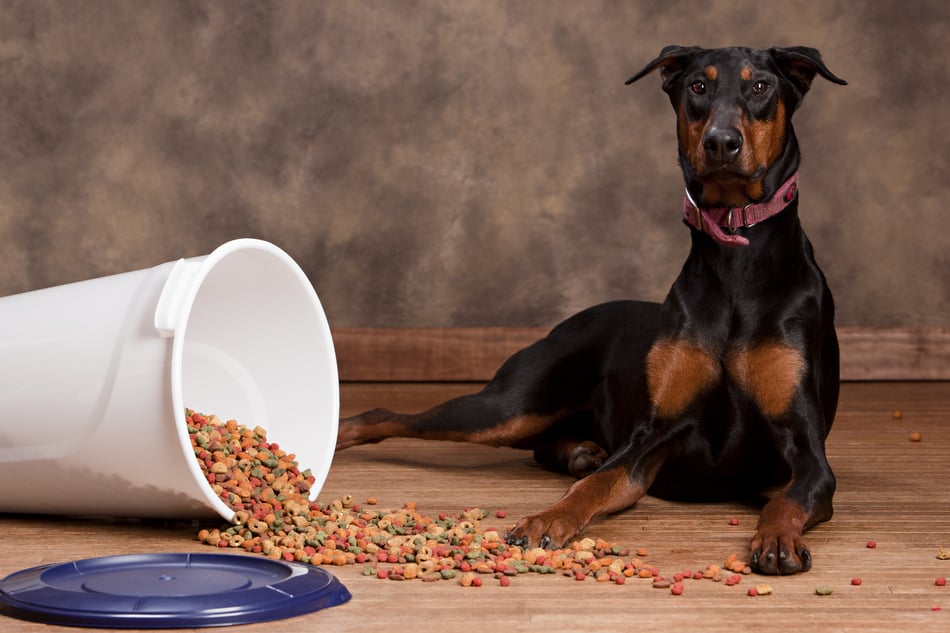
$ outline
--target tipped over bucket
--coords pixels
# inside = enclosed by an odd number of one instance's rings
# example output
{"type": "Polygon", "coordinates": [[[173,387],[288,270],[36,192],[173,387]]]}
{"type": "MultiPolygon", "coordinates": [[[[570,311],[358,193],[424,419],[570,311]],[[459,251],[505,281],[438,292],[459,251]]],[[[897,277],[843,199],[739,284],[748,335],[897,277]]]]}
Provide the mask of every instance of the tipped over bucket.
{"type": "Polygon", "coordinates": [[[151,268],[0,298],[0,480],[4,481],[0,512],[178,518],[218,515],[230,521],[234,513],[209,486],[193,453],[184,418],[185,407],[253,427],[260,426],[316,478],[310,494],[313,500],[325,481],[335,447],[339,408],[339,389],[335,353],[324,311],[304,272],[283,250],[263,240],[241,239],[225,243],[207,256],[170,262],[151,268]]]}

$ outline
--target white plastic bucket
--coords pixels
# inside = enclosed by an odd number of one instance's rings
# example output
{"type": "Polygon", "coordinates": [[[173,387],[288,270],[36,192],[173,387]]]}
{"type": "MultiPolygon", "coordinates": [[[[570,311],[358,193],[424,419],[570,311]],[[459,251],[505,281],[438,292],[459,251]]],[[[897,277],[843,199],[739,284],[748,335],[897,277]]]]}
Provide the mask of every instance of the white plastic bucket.
{"type": "Polygon", "coordinates": [[[189,518],[217,514],[230,521],[234,513],[212,490],[195,459],[184,420],[184,407],[266,429],[269,439],[296,456],[302,468],[310,468],[316,480],[310,494],[313,500],[325,481],[335,447],[339,408],[339,387],[335,355],[326,316],[306,275],[286,253],[269,242],[243,238],[222,245],[207,256],[163,264],[156,267],[0,298],[0,512],[137,517],[189,518]]]}

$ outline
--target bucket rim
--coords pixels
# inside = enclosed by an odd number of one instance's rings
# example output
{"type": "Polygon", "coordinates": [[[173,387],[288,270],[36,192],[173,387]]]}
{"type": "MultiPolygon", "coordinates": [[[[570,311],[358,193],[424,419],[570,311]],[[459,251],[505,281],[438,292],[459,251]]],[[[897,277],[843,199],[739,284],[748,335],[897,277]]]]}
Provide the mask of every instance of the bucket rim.
{"type": "MultiPolygon", "coordinates": [[[[270,242],[254,238],[238,238],[224,243],[205,256],[183,261],[197,264],[182,283],[185,287],[177,290],[179,294],[175,308],[178,317],[174,322],[171,363],[171,397],[177,435],[189,469],[209,505],[226,521],[233,522],[236,512],[217,495],[203,474],[194,454],[185,419],[185,407],[183,389],[184,343],[187,337],[187,326],[194,303],[205,280],[214,268],[231,255],[244,251],[258,251],[273,257],[287,269],[299,282],[300,289],[309,301],[322,341],[329,353],[327,381],[334,385],[339,383],[337,363],[332,338],[326,316],[315,290],[304,272],[292,257],[281,248],[270,242]]],[[[339,389],[330,389],[333,400],[330,407],[333,418],[339,418],[339,389]]],[[[332,459],[338,428],[334,423],[330,439],[327,460],[332,459]]],[[[329,468],[325,468],[311,489],[311,494],[315,494],[321,489],[329,468]]]]}

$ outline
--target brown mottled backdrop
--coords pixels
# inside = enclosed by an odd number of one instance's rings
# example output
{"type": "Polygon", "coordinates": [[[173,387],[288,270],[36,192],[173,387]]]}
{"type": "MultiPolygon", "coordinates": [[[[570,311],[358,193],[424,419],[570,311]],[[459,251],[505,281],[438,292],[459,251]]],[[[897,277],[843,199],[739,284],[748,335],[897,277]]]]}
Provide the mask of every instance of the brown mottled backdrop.
{"type": "Polygon", "coordinates": [[[618,297],[661,299],[679,269],[689,238],[679,218],[682,187],[675,159],[673,114],[655,76],[628,88],[622,83],[667,44],[811,45],[820,49],[831,69],[851,83],[843,88],[817,79],[795,121],[805,156],[801,179],[803,219],[838,299],[840,325],[950,326],[950,218],[944,209],[950,172],[950,7],[945,0],[627,1],[384,1],[262,2],[1,0],[0,10],[0,294],[9,294],[199,255],[234,237],[267,238],[287,250],[308,271],[334,327],[383,326],[548,325],[589,304],[618,297]]]}

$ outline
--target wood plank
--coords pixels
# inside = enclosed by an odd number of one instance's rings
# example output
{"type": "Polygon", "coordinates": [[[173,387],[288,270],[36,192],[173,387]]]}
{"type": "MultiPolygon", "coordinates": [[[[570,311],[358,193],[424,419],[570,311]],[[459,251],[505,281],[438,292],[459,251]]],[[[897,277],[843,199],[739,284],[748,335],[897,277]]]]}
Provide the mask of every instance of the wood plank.
{"type": "MultiPolygon", "coordinates": [[[[340,328],[333,331],[341,379],[347,381],[484,381],[489,379],[505,359],[518,350],[545,336],[549,328],[531,327],[483,327],[479,328],[340,328]]],[[[849,381],[878,380],[950,380],[950,328],[881,328],[841,327],[838,331],[842,356],[841,367],[842,379],[849,381]]]]}

